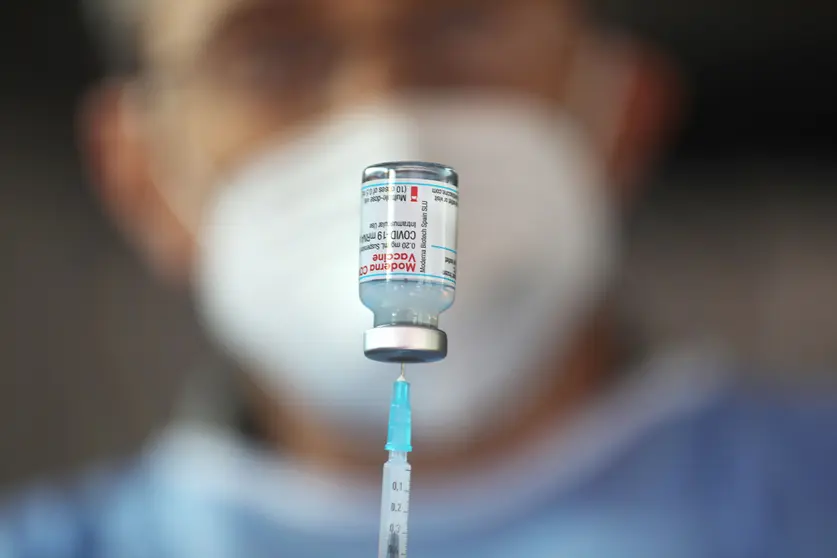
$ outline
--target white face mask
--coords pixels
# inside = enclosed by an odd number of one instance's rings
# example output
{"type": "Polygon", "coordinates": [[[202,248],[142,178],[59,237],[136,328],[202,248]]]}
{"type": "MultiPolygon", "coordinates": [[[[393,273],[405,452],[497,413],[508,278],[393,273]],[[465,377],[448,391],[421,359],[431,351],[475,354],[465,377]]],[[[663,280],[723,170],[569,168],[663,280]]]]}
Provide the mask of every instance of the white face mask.
{"type": "Polygon", "coordinates": [[[283,402],[311,407],[343,432],[379,434],[384,441],[391,383],[398,376],[397,366],[367,361],[362,352],[362,332],[372,326],[372,313],[359,302],[357,278],[360,179],[366,165],[393,160],[426,160],[452,165],[460,175],[459,251],[457,297],[453,308],[441,316],[440,326],[449,336],[449,356],[440,363],[407,367],[412,386],[415,442],[449,443],[512,418],[555,372],[538,366],[547,355],[558,358],[602,294],[614,255],[613,220],[596,162],[567,119],[527,100],[468,96],[373,106],[329,119],[295,141],[258,155],[225,185],[205,216],[197,274],[199,301],[210,331],[283,402]]]}

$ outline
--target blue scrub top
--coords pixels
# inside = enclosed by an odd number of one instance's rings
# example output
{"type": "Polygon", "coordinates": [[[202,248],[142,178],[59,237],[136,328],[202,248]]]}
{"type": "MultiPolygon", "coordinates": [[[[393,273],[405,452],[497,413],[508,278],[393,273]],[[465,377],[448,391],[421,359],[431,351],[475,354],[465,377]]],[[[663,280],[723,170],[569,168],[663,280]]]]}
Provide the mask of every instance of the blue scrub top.
{"type": "MultiPolygon", "coordinates": [[[[837,403],[833,398],[768,394],[744,390],[713,359],[660,358],[626,386],[602,398],[573,422],[530,450],[445,485],[429,485],[413,470],[409,552],[410,558],[515,557],[628,558],[837,557],[837,403]]],[[[329,477],[255,448],[229,430],[180,424],[152,443],[142,455],[124,466],[94,472],[68,487],[39,486],[8,499],[0,511],[0,558],[240,558],[313,557],[368,558],[376,556],[380,491],[350,478],[329,477]]]]}

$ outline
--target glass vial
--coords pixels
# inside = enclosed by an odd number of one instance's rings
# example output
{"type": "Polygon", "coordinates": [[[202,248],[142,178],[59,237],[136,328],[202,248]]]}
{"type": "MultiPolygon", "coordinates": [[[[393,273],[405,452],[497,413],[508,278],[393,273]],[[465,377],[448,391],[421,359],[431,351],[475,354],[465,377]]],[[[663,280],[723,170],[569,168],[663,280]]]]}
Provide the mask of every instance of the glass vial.
{"type": "Polygon", "coordinates": [[[367,357],[384,362],[431,362],[444,358],[447,353],[447,337],[439,328],[439,316],[454,303],[456,283],[458,193],[458,175],[452,168],[437,163],[415,162],[390,162],[373,165],[364,170],[361,188],[361,212],[359,289],[361,302],[374,313],[373,328],[365,333],[364,350],[367,357]]]}

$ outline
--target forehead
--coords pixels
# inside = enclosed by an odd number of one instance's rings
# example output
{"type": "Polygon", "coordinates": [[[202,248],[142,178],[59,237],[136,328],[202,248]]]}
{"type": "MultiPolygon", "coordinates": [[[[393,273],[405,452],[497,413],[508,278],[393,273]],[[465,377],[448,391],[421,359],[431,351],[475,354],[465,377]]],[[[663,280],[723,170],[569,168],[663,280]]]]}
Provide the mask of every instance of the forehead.
{"type": "Polygon", "coordinates": [[[371,32],[395,18],[403,19],[426,14],[434,9],[452,12],[479,11],[490,5],[511,9],[520,7],[552,9],[558,8],[565,17],[564,26],[568,23],[576,0],[176,0],[147,0],[148,9],[143,22],[143,49],[146,57],[156,59],[176,53],[193,52],[209,42],[216,33],[232,24],[256,22],[261,18],[286,19],[295,26],[297,31],[306,26],[329,29],[337,35],[367,30],[371,32]]]}

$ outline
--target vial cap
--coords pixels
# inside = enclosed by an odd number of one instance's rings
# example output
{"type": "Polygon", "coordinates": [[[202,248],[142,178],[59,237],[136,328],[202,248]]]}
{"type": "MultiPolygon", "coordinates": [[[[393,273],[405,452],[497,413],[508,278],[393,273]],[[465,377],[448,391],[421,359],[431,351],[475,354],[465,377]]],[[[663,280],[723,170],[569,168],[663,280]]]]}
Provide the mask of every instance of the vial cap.
{"type": "Polygon", "coordinates": [[[392,363],[426,363],[438,361],[444,359],[447,354],[447,335],[442,331],[431,327],[393,325],[379,327],[365,331],[364,337],[364,354],[373,361],[392,363]]]}

